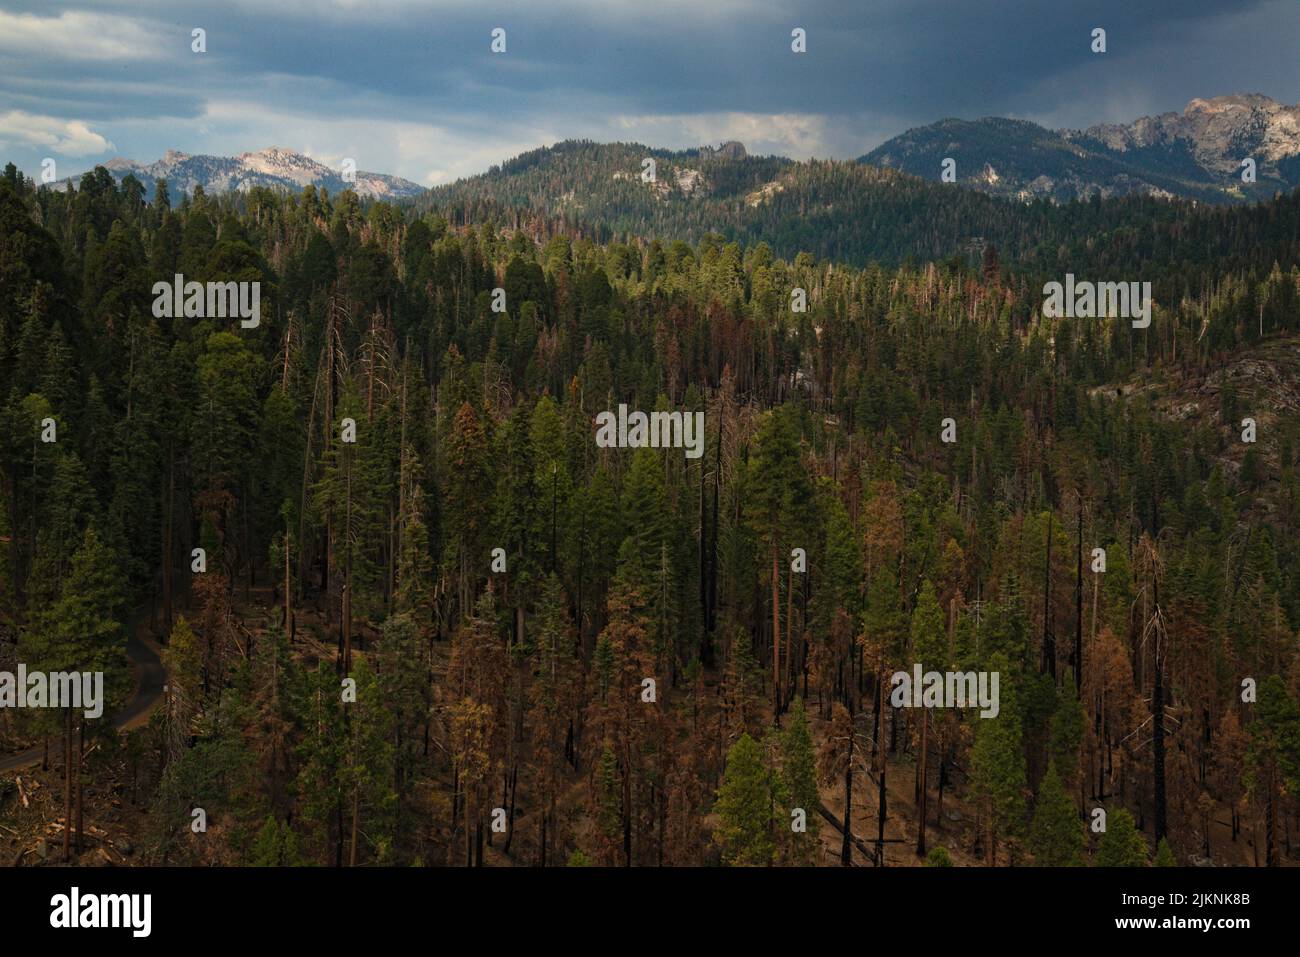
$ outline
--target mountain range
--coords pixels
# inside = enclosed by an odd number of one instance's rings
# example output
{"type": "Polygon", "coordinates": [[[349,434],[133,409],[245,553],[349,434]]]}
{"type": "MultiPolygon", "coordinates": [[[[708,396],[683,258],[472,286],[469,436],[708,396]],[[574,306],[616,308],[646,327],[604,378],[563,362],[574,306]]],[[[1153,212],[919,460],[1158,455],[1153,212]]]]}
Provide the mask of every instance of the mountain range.
{"type": "MultiPolygon", "coordinates": [[[[709,232],[750,244],[765,241],[778,256],[794,256],[801,251],[850,263],[946,258],[992,241],[1004,252],[1025,254],[1040,244],[1068,239],[1082,214],[1060,205],[1073,199],[1127,197],[1133,202],[1176,197],[1217,205],[1260,200],[1300,185],[1300,109],[1254,93],[1192,100],[1185,110],[1082,130],[1053,130],[1017,119],[944,120],[897,136],[856,160],[805,160],[753,155],[738,141],[674,152],[638,144],[571,140],[526,152],[485,172],[428,190],[398,177],[358,171],[353,184],[344,181],[340,172],[297,152],[274,147],[233,157],[195,156],[173,151],[148,166],[119,158],[104,165],[119,180],[132,173],[150,189],[153,178],[165,178],[174,192],[246,190],[258,185],[298,191],[309,183],[336,193],[350,187],[363,197],[408,202],[458,223],[492,221],[511,228],[532,223],[566,224],[600,241],[637,237],[696,242],[709,232]],[[954,159],[958,189],[940,179],[944,158],[954,159]],[[1241,173],[1244,158],[1254,160],[1255,182],[1244,182],[1241,173]],[[1043,199],[1028,212],[1023,203],[1043,199]]],[[[1138,212],[1143,219],[1163,215],[1158,206],[1138,212]]],[[[1109,223],[1116,211],[1106,207],[1097,214],[1109,223]]]]}
{"type": "MultiPolygon", "coordinates": [[[[972,120],[950,118],[906,131],[858,158],[857,163],[892,169],[938,183],[945,158],[955,161],[956,184],[1003,198],[1064,202],[1077,198],[1147,195],[1226,203],[1259,200],[1300,185],[1300,105],[1289,106],[1261,94],[1236,94],[1190,101],[1182,112],[1170,112],[1118,124],[1098,124],[1083,130],[1053,130],[1025,120],[994,117],[972,120]],[[1243,180],[1242,161],[1254,161],[1254,183],[1243,180]]],[[[119,181],[131,173],[149,185],[154,178],[166,178],[171,189],[190,193],[197,184],[209,193],[263,186],[297,191],[309,183],[336,193],[349,187],[364,197],[394,201],[422,197],[438,205],[474,197],[551,214],[597,215],[617,230],[654,216],[653,206],[612,223],[601,195],[613,191],[633,206],[649,203],[731,204],[740,209],[767,204],[798,180],[825,178],[827,168],[853,179],[845,164],[751,156],[739,142],[674,152],[632,144],[567,141],[522,154],[483,173],[428,191],[411,181],[387,174],[357,171],[355,183],[345,182],[340,171],[292,150],[275,147],[231,157],[192,155],[172,150],[150,165],[118,157],[103,164],[119,181]],[[651,182],[642,182],[640,163],[647,156],[667,165],[651,182]]]]}
{"type": "MultiPolygon", "coordinates": [[[[358,195],[376,199],[398,200],[422,194],[425,190],[416,183],[394,176],[357,170],[354,182],[345,181],[341,169],[329,167],[301,153],[273,146],[269,148],[232,157],[196,155],[170,150],[158,161],[146,165],[122,157],[113,159],[102,165],[119,181],[132,174],[150,191],[155,178],[165,179],[171,192],[192,193],[195,186],[202,186],[205,192],[245,191],[254,187],[281,188],[296,192],[310,184],[335,194],[351,187],[358,195]]],[[[71,180],[75,187],[80,177],[71,180]]]]}
{"type": "Polygon", "coordinates": [[[940,180],[943,160],[950,157],[956,163],[956,182],[990,193],[1022,200],[1041,198],[1063,201],[1078,197],[1142,194],[1184,197],[1213,202],[1234,202],[1267,198],[1300,185],[1300,106],[1288,106],[1261,94],[1239,94],[1191,100],[1182,112],[1168,112],[1122,124],[1100,124],[1084,130],[1050,130],[1028,121],[998,118],[972,120],[949,119],[907,131],[860,157],[861,162],[895,168],[931,180],[940,180]],[[1255,182],[1243,182],[1243,159],[1255,161],[1255,182]]]}

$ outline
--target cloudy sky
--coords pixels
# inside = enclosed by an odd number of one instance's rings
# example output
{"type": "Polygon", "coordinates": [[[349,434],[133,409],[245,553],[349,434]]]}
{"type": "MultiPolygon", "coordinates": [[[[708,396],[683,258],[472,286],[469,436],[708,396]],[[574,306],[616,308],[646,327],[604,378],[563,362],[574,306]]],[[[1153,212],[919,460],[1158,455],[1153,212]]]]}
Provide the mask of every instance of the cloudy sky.
{"type": "Polygon", "coordinates": [[[300,150],[331,166],[348,155],[364,170],[397,174],[427,186],[472,174],[525,150],[569,138],[634,141],[674,149],[739,138],[754,153],[846,158],[858,156],[899,132],[946,117],[1014,116],[1054,126],[1078,127],[1182,108],[1191,98],[1255,91],[1292,104],[1300,99],[1300,3],[1291,0],[526,0],[0,0],[0,158],[38,176],[42,157],[55,157],[60,177],[119,155],[150,163],[167,150],[232,155],[273,145],[300,150]],[[1090,52],[1092,28],[1107,30],[1107,53],[1090,52]],[[807,53],[791,53],[791,29],[807,30],[807,53]],[[191,52],[191,30],[206,30],[207,53],[191,52]],[[506,53],[490,51],[492,29],[506,30],[506,53]]]}

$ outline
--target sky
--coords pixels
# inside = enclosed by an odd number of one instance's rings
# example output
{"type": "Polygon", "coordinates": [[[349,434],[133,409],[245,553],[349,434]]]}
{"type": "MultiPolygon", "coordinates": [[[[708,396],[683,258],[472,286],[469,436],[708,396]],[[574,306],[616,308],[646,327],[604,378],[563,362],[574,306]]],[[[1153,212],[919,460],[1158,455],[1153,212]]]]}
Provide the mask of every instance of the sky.
{"type": "Polygon", "coordinates": [[[527,150],[572,138],[633,142],[673,149],[740,140],[751,153],[809,157],[856,158],[896,134],[948,117],[1008,116],[1077,129],[1182,108],[1194,97],[1259,92],[1289,104],[1300,100],[1300,1],[1286,0],[530,0],[0,0],[0,158],[37,177],[44,157],[54,158],[61,178],[120,155],[148,164],[172,148],[193,154],[233,155],[274,145],[303,152],[330,166],[352,156],[361,170],[399,175],[427,187],[471,175],[527,150]],[[1106,29],[1106,53],[1092,53],[1092,30],[1106,29]],[[793,29],[806,30],[806,53],[791,51],[793,29]],[[195,28],[206,30],[206,53],[191,50],[195,28]],[[492,52],[492,31],[505,30],[505,53],[492,52]]]}

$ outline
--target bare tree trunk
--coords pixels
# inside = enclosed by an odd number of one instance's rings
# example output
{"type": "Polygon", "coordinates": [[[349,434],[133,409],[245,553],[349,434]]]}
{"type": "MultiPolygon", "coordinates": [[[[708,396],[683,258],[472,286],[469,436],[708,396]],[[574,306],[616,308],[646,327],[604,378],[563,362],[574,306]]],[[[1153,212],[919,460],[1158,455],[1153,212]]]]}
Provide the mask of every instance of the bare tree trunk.
{"type": "Polygon", "coordinates": [[[84,813],[84,717],[78,719],[78,739],[76,749],[76,809],[77,827],[75,841],[76,852],[80,855],[83,849],[84,813]]]}
{"type": "Polygon", "coordinates": [[[1080,493],[1078,505],[1077,530],[1076,608],[1076,624],[1074,666],[1076,693],[1076,697],[1081,696],[1081,688],[1083,668],[1082,625],[1083,592],[1082,581],[1082,543],[1083,521],[1083,501],[1080,493]]]}
{"type": "Polygon", "coordinates": [[[354,786],[353,792],[349,866],[355,867],[358,863],[359,808],[360,798],[358,786],[354,786]]]}
{"type": "Polygon", "coordinates": [[[773,677],[774,685],[773,694],[774,712],[773,716],[774,722],[778,722],[781,708],[781,693],[780,650],[781,631],[780,626],[778,552],[774,536],[772,546],[771,589],[773,636],[773,677]]]}
{"type": "Polygon", "coordinates": [[[844,782],[844,801],[845,805],[841,851],[841,865],[845,867],[851,866],[851,830],[853,770],[852,764],[853,754],[853,734],[849,735],[849,757],[846,764],[844,782]]]}
{"type": "Polygon", "coordinates": [[[1155,551],[1152,543],[1152,576],[1154,613],[1157,617],[1154,632],[1154,675],[1152,700],[1153,720],[1154,830],[1156,843],[1166,836],[1166,791],[1164,721],[1164,627],[1160,612],[1158,593],[1159,579],[1155,564],[1155,551]]]}
{"type": "MultiPolygon", "coordinates": [[[[787,597],[785,623],[784,672],[784,681],[787,696],[792,699],[795,686],[792,669],[792,628],[794,605],[793,599],[794,593],[793,586],[795,577],[793,573],[787,577],[787,597]]],[[[783,708],[786,704],[788,699],[783,699],[783,708]]]]}
{"type": "Polygon", "coordinates": [[[920,790],[918,806],[918,839],[915,853],[922,858],[926,855],[926,834],[928,791],[927,783],[928,761],[928,710],[922,708],[921,715],[922,727],[920,741],[920,749],[918,757],[918,765],[920,769],[920,790]]]}
{"type": "Polygon", "coordinates": [[[991,800],[987,804],[988,839],[987,862],[990,867],[996,866],[996,840],[994,816],[991,800]]]}
{"type": "Polygon", "coordinates": [[[510,780],[507,827],[506,835],[502,853],[508,855],[512,841],[515,823],[518,776],[518,764],[512,768],[510,780]]]}
{"type": "Polygon", "coordinates": [[[284,628],[288,640],[291,644],[296,638],[296,624],[293,614],[291,587],[291,541],[289,525],[286,519],[284,536],[284,628]]]}
{"type": "Polygon", "coordinates": [[[1051,628],[1051,565],[1052,543],[1052,514],[1049,509],[1047,529],[1046,555],[1044,572],[1043,641],[1043,650],[1044,668],[1054,680],[1056,674],[1055,638],[1051,628]]]}
{"type": "Polygon", "coordinates": [[[345,526],[343,531],[345,554],[344,584],[342,601],[343,659],[344,675],[350,675],[352,660],[352,614],[351,610],[352,590],[352,550],[354,546],[352,524],[352,482],[351,453],[345,453],[347,457],[346,498],[346,511],[345,526]]]}
{"type": "Polygon", "coordinates": [[[64,751],[64,776],[65,780],[63,850],[65,863],[70,861],[71,853],[72,805],[72,724],[71,709],[65,711],[65,732],[63,737],[64,751]]]}
{"type": "Polygon", "coordinates": [[[173,547],[175,472],[175,454],[174,443],[169,443],[168,485],[162,562],[164,601],[164,629],[169,635],[173,622],[173,547]]]}
{"type": "Polygon", "coordinates": [[[1265,808],[1265,867],[1276,867],[1277,861],[1275,852],[1276,842],[1276,813],[1275,792],[1276,784],[1274,762],[1270,759],[1269,766],[1267,793],[1265,808]]]}

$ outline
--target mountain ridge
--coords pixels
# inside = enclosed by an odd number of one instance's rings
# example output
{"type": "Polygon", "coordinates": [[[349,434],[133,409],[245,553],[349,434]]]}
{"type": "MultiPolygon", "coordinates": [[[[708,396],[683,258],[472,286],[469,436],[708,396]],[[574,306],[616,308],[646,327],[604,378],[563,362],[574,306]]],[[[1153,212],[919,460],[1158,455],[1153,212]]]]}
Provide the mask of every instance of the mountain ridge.
{"type": "MultiPolygon", "coordinates": [[[[154,179],[165,179],[170,189],[188,194],[197,186],[202,186],[205,192],[246,191],[255,187],[287,189],[297,192],[309,184],[336,193],[350,188],[362,197],[390,200],[410,198],[424,193],[424,187],[400,177],[357,170],[354,182],[345,181],[341,170],[330,167],[298,151],[272,146],[264,149],[228,157],[205,154],[190,154],[174,149],[168,149],[160,160],[147,164],[122,157],[114,157],[101,165],[119,181],[132,174],[149,186],[154,179]]],[[[79,182],[80,176],[69,178],[75,187],[79,182]]]]}
{"type": "Polygon", "coordinates": [[[1128,123],[1101,123],[1082,129],[1050,129],[1030,121],[991,116],[973,120],[948,118],[903,132],[858,158],[860,162],[894,168],[934,181],[940,179],[943,159],[956,160],[956,183],[996,195],[1023,200],[1043,198],[1054,200],[1139,194],[1231,203],[1264,199],[1300,185],[1300,105],[1289,106],[1262,94],[1234,94],[1192,99],[1183,110],[1140,117],[1128,123]],[[1243,159],[1255,160],[1255,182],[1243,181],[1243,159]]]}
{"type": "MultiPolygon", "coordinates": [[[[1260,93],[1236,93],[1190,100],[1184,109],[1139,117],[1127,123],[1097,123],[1082,129],[1051,129],[1028,120],[993,116],[970,120],[950,117],[909,129],[850,162],[896,170],[938,183],[944,159],[955,159],[956,184],[995,196],[1022,201],[1045,199],[1055,202],[1133,194],[1221,203],[1256,201],[1300,186],[1300,105],[1289,106],[1260,93]],[[1248,157],[1256,162],[1254,183],[1242,179],[1242,161],[1248,157]]],[[[769,202],[818,161],[752,155],[739,140],[675,151],[633,143],[572,139],[520,153],[480,173],[428,189],[401,177],[357,170],[354,183],[343,180],[342,173],[300,152],[275,146],[229,157],[170,150],[151,164],[116,156],[102,165],[119,180],[130,174],[145,180],[163,177],[173,189],[189,194],[199,184],[208,192],[269,187],[297,191],[309,184],[335,192],[350,188],[367,198],[397,201],[472,194],[494,180],[506,185],[489,190],[497,201],[555,213],[565,207],[578,212],[591,206],[588,192],[601,186],[564,158],[582,152],[606,180],[612,174],[634,192],[641,177],[640,160],[648,156],[667,163],[661,175],[639,185],[659,200],[739,198],[752,208],[769,202]],[[556,160],[565,169],[552,196],[505,182],[556,160]]]]}

